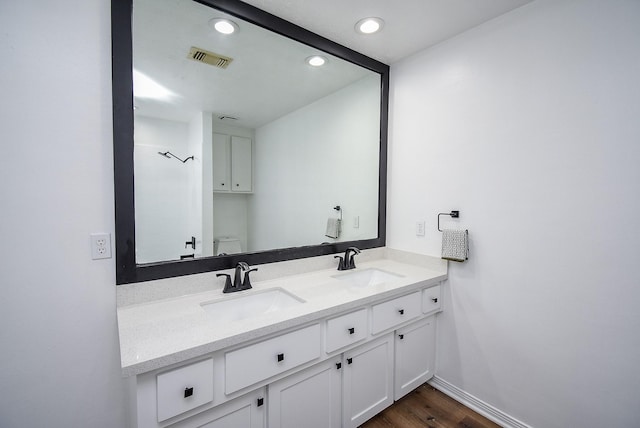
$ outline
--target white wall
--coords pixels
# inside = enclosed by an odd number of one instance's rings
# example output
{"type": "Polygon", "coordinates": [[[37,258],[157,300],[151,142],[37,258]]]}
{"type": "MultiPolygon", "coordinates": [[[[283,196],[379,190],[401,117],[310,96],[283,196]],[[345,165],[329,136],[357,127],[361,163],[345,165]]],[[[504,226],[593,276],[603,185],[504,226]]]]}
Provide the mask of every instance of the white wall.
{"type": "Polygon", "coordinates": [[[113,172],[111,115],[110,6],[108,1],[89,0],[81,2],[65,0],[55,2],[39,0],[26,2],[0,2],[0,94],[0,138],[2,149],[0,168],[1,221],[0,276],[2,309],[0,313],[0,424],[3,428],[24,427],[125,427],[125,411],[116,323],[114,259],[91,261],[88,235],[93,232],[113,232],[113,172]]]}
{"type": "Polygon", "coordinates": [[[190,232],[183,240],[191,236],[196,238],[196,250],[181,243],[180,247],[183,254],[188,253],[198,255],[202,255],[202,245],[203,237],[202,233],[203,225],[203,158],[202,154],[203,148],[203,128],[205,115],[201,112],[193,117],[188,124],[188,134],[187,151],[183,157],[194,156],[194,159],[187,161],[183,167],[188,165],[189,179],[187,182],[188,204],[182,207],[182,215],[186,216],[190,232]]]}
{"type": "Polygon", "coordinates": [[[377,237],[378,160],[379,132],[376,128],[359,126],[363,123],[379,123],[379,77],[373,76],[361,80],[328,96],[256,130],[254,182],[254,193],[249,200],[249,247],[254,250],[317,244],[334,240],[325,236],[327,219],[338,216],[333,207],[339,204],[342,208],[344,221],[339,241],[377,237]],[[353,219],[359,215],[359,228],[353,228],[353,219]]]}
{"type": "Polygon", "coordinates": [[[212,193],[211,156],[212,146],[212,113],[201,112],[193,117],[188,123],[136,115],[134,131],[135,198],[136,216],[136,261],[144,263],[179,259],[181,255],[190,254],[209,256],[213,255],[212,193]],[[158,155],[168,151],[181,159],[192,158],[183,163],[174,158],[168,158],[158,155]],[[186,247],[185,244],[192,236],[196,238],[196,248],[186,247]]]}
{"type": "Polygon", "coordinates": [[[640,286],[640,226],[640,1],[579,1],[537,1],[392,66],[389,189],[388,246],[439,256],[441,234],[436,231],[436,213],[459,209],[460,219],[446,224],[470,229],[471,251],[468,263],[451,265],[444,312],[439,323],[439,377],[534,427],[637,427],[640,379],[640,286]],[[415,237],[415,221],[427,220],[427,237],[415,237]]]}
{"type": "MultiPolygon", "coordinates": [[[[190,246],[185,253],[193,253],[197,256],[213,256],[213,250],[213,201],[212,196],[213,188],[212,165],[212,155],[213,133],[212,129],[213,115],[209,112],[200,112],[193,117],[189,124],[189,133],[188,152],[183,156],[193,155],[194,159],[186,163],[192,163],[191,171],[192,175],[190,183],[188,183],[190,207],[187,211],[190,224],[190,236],[196,236],[196,248],[194,252],[190,246]]],[[[181,254],[185,254],[183,246],[181,254]]]]}
{"type": "Polygon", "coordinates": [[[198,166],[192,159],[182,164],[178,159],[163,157],[157,153],[169,151],[182,159],[192,155],[195,144],[191,144],[190,124],[136,115],[135,122],[134,147],[136,227],[136,260],[143,263],[167,260],[178,260],[182,254],[189,254],[194,251],[190,248],[185,248],[185,243],[192,236],[201,237],[201,215],[186,215],[201,212],[201,199],[196,198],[202,189],[195,186],[198,166]]]}
{"type": "Polygon", "coordinates": [[[202,148],[200,161],[201,163],[201,174],[202,224],[202,241],[199,245],[199,249],[200,253],[206,256],[210,256],[214,255],[214,234],[212,218],[213,218],[213,172],[212,163],[213,141],[213,114],[205,111],[202,115],[202,126],[200,130],[202,141],[201,146],[202,148]]]}

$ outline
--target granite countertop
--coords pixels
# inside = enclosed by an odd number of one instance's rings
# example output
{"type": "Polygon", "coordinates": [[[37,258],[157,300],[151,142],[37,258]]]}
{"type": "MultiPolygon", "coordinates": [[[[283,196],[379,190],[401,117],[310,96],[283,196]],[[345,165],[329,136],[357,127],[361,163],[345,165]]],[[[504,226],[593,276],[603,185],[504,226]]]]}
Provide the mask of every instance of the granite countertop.
{"type": "MultiPolygon", "coordinates": [[[[339,272],[334,268],[317,270],[253,283],[253,289],[234,293],[223,294],[220,286],[208,291],[119,307],[117,312],[123,376],[132,376],[197,357],[208,353],[295,327],[377,301],[437,284],[447,278],[446,263],[413,263],[385,258],[360,262],[355,270],[339,272]],[[224,322],[215,319],[202,308],[201,304],[226,299],[237,299],[243,295],[274,289],[279,288],[302,299],[304,303],[238,321],[224,322]],[[373,285],[356,286],[334,277],[343,273],[361,271],[368,268],[374,268],[402,276],[373,285]]],[[[413,261],[418,259],[409,257],[413,261]]]]}

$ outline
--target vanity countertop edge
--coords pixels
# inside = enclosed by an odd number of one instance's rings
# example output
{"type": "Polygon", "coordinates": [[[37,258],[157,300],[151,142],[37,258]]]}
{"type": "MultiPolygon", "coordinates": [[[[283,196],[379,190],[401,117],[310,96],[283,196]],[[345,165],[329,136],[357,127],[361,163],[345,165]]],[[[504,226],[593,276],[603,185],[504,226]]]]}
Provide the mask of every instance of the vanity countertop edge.
{"type": "Polygon", "coordinates": [[[211,319],[201,306],[202,303],[240,297],[245,291],[227,294],[222,293],[221,281],[216,281],[210,290],[186,295],[127,305],[118,305],[117,313],[120,344],[122,377],[130,377],[203,356],[216,351],[269,336],[343,313],[353,309],[433,286],[447,279],[447,262],[437,258],[384,248],[384,252],[372,251],[370,256],[357,265],[356,271],[372,268],[403,275],[400,278],[365,287],[351,287],[335,277],[341,274],[354,271],[338,271],[334,268],[317,270],[255,282],[249,293],[277,289],[284,290],[302,299],[305,303],[289,308],[243,320],[222,324],[211,319]]]}

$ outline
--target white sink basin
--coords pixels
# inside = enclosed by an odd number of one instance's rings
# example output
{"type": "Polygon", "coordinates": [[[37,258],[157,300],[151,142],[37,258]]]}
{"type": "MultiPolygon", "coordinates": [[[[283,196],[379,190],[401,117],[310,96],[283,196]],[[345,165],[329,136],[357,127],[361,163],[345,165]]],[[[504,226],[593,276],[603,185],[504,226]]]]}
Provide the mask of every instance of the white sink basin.
{"type": "Polygon", "coordinates": [[[333,275],[332,277],[336,279],[349,282],[352,285],[359,287],[365,287],[379,284],[400,278],[403,276],[397,274],[388,272],[374,268],[368,268],[366,269],[358,270],[358,269],[345,273],[333,275]]]}
{"type": "Polygon", "coordinates": [[[212,317],[217,320],[226,321],[235,321],[242,320],[277,311],[304,303],[303,300],[280,288],[276,288],[263,291],[258,291],[238,292],[239,295],[230,297],[223,300],[219,300],[201,303],[201,307],[212,317]]]}

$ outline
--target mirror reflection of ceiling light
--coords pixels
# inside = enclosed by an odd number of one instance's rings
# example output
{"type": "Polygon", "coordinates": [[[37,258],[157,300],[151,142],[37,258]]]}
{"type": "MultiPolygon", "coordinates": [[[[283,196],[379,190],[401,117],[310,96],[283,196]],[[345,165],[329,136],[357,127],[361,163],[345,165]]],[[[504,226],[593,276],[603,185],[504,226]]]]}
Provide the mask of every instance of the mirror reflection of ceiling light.
{"type": "Polygon", "coordinates": [[[319,55],[315,55],[307,58],[306,57],[306,62],[310,65],[315,67],[319,67],[325,64],[327,60],[326,59],[325,57],[319,55]]]}
{"type": "Polygon", "coordinates": [[[356,23],[355,28],[358,33],[365,34],[372,34],[377,32],[381,30],[384,26],[384,22],[381,18],[373,17],[367,17],[369,18],[364,18],[360,20],[356,23]]]}
{"type": "Polygon", "coordinates": [[[238,30],[238,25],[234,22],[230,20],[221,18],[214,18],[209,21],[209,25],[213,27],[218,32],[226,35],[231,34],[238,30]]]}
{"type": "Polygon", "coordinates": [[[172,98],[176,95],[166,88],[147,76],[134,69],[133,72],[133,87],[134,97],[139,98],[147,98],[161,100],[167,100],[172,98]]]}

